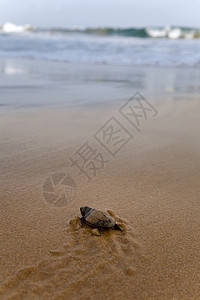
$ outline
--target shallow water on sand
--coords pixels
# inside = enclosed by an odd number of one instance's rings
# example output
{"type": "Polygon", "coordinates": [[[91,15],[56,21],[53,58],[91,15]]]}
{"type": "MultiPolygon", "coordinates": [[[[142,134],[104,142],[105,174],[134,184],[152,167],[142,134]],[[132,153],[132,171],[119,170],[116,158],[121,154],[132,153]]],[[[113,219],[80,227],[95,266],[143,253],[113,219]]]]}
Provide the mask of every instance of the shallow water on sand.
{"type": "Polygon", "coordinates": [[[147,99],[151,102],[163,100],[166,101],[174,101],[195,99],[199,99],[200,85],[199,86],[200,69],[196,68],[181,67],[173,68],[125,66],[114,66],[104,65],[56,63],[54,62],[34,61],[22,59],[0,59],[0,87],[1,91],[0,104],[0,112],[12,109],[43,107],[51,106],[56,107],[68,106],[81,107],[94,107],[98,105],[108,106],[116,104],[122,100],[125,101],[138,91],[147,99]]]}

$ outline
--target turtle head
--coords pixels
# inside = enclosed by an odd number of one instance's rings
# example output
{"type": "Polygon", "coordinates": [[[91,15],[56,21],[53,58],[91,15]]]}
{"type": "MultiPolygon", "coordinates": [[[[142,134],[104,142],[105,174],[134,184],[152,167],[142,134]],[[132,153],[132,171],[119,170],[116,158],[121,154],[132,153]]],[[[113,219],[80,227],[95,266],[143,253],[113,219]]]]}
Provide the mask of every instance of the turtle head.
{"type": "Polygon", "coordinates": [[[82,206],[84,207],[80,207],[80,211],[83,217],[89,212],[92,208],[91,208],[87,206],[82,206]]]}

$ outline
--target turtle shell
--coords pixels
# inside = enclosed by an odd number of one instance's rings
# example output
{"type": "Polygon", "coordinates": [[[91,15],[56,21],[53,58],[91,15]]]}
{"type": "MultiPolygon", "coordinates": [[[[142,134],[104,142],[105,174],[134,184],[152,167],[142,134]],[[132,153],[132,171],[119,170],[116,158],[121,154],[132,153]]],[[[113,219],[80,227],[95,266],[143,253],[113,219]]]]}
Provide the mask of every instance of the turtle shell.
{"type": "Polygon", "coordinates": [[[91,209],[83,218],[85,223],[90,226],[95,227],[105,228],[109,228],[113,227],[116,223],[115,219],[108,214],[108,213],[94,209],[91,209]]]}

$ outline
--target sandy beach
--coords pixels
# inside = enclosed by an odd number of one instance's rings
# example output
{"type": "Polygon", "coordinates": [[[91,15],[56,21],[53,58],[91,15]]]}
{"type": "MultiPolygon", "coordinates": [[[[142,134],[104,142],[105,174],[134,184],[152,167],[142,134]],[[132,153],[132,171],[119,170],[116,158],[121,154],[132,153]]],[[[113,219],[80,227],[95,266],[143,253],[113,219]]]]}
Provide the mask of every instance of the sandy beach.
{"type": "Polygon", "coordinates": [[[142,68],[111,66],[78,65],[59,63],[9,59],[0,61],[1,96],[0,105],[0,206],[1,213],[0,242],[0,299],[200,299],[200,218],[200,160],[199,115],[200,107],[199,98],[198,69],[142,68]],[[74,231],[73,223],[76,217],[80,216],[80,208],[83,204],[110,212],[125,229],[123,233],[112,230],[105,231],[100,237],[91,235],[91,228],[85,227],[74,231]],[[146,118],[143,110],[139,108],[138,125],[135,118],[134,124],[123,115],[120,110],[136,92],[139,92],[141,103],[146,104],[146,118]],[[82,146],[89,146],[100,168],[94,170],[94,165],[88,164],[88,176],[72,162],[79,158],[82,146]],[[111,146],[100,142],[102,130],[110,121],[122,134],[121,138],[111,146]],[[67,175],[67,189],[58,186],[67,175]],[[64,190],[65,196],[59,199],[54,197],[62,194],[64,190]],[[143,103],[143,97],[148,101],[143,103]]]}

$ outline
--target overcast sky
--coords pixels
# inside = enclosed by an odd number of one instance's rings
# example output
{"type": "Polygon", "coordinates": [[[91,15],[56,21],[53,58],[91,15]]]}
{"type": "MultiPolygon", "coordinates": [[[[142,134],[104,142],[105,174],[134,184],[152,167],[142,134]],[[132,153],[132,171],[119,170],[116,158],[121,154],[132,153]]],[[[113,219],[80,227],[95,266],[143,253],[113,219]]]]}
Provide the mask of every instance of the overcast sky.
{"type": "Polygon", "coordinates": [[[75,26],[111,26],[128,27],[133,26],[137,27],[163,25],[180,25],[200,27],[200,0],[0,0],[0,24],[8,21],[20,24],[28,24],[44,26],[60,26],[64,27],[75,26]]]}

